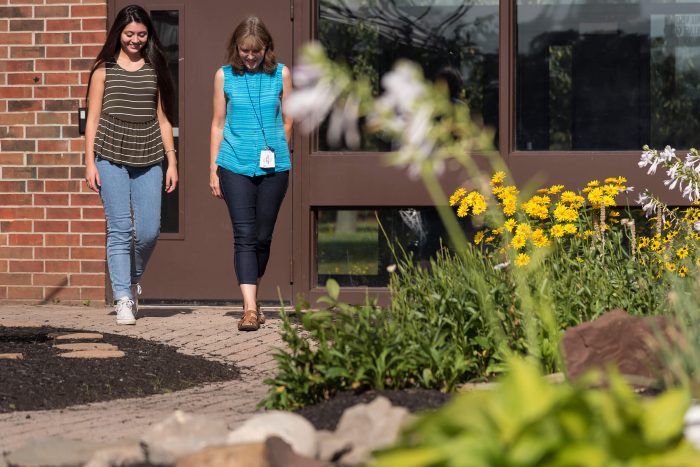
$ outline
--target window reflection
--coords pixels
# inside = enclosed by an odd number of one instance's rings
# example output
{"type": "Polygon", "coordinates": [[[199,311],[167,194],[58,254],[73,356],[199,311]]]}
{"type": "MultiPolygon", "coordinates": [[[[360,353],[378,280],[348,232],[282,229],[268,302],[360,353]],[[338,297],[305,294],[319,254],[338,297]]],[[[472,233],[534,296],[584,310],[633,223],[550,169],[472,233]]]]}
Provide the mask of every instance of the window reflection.
{"type": "Polygon", "coordinates": [[[698,144],[694,139],[700,129],[700,1],[671,2],[660,0],[611,0],[607,1],[579,0],[559,1],[517,0],[517,36],[516,145],[519,150],[637,150],[645,144],[657,146],[689,147],[698,144]]]}
{"type": "MultiPolygon", "coordinates": [[[[408,59],[422,65],[426,77],[434,80],[446,69],[456,72],[461,82],[452,97],[467,102],[478,119],[488,126],[497,127],[498,120],[498,0],[319,0],[318,37],[331,59],[346,63],[354,75],[368,77],[376,93],[380,92],[380,78],[400,59],[408,59]]],[[[363,135],[362,150],[390,150],[392,145],[380,138],[363,135]]],[[[319,150],[330,150],[325,139],[325,128],[321,129],[319,141],[319,150]]]]}

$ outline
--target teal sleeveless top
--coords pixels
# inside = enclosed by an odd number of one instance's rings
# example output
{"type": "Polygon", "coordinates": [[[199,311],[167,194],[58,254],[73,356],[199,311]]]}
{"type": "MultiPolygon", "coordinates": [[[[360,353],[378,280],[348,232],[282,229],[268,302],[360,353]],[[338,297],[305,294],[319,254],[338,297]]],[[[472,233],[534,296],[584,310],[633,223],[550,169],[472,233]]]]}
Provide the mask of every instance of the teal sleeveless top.
{"type": "Polygon", "coordinates": [[[278,172],[289,171],[291,167],[289,150],[284,131],[281,105],[283,64],[278,64],[275,73],[269,74],[261,72],[253,73],[235,74],[230,65],[223,66],[224,80],[224,90],[227,108],[223,137],[216,161],[217,165],[239,174],[249,176],[257,176],[278,172]],[[275,152],[275,168],[260,168],[260,154],[267,146],[275,152]]]}

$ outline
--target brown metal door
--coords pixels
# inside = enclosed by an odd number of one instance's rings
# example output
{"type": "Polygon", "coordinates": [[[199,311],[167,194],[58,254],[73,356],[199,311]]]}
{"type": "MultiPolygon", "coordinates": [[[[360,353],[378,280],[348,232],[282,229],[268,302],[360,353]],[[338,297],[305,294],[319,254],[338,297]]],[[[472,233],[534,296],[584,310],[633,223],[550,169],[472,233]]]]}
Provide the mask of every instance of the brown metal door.
{"type": "MultiPolygon", "coordinates": [[[[291,68],[293,53],[293,25],[288,0],[199,0],[195,2],[156,0],[145,0],[138,3],[150,11],[165,47],[175,54],[170,58],[171,70],[178,83],[179,105],[176,139],[178,150],[180,184],[177,191],[164,199],[163,210],[162,234],[142,281],[143,298],[155,300],[216,301],[237,301],[241,299],[233,268],[233,239],[231,225],[224,202],[211,196],[208,184],[209,170],[209,143],[214,73],[225,61],[227,43],[236,25],[250,13],[262,18],[273,36],[278,60],[291,68]]],[[[280,212],[274,234],[270,261],[259,292],[260,301],[278,301],[280,296],[289,302],[292,296],[292,180],[290,176],[290,186],[280,212]]],[[[109,15],[112,20],[120,9],[134,2],[130,0],[111,0],[109,15]]]]}

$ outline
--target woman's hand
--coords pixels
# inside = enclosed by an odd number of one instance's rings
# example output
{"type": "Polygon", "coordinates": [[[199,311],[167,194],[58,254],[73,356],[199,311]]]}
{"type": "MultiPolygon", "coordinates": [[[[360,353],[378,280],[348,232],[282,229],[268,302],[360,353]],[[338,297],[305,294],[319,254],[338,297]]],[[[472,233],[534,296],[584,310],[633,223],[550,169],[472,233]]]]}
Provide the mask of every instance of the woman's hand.
{"type": "Polygon", "coordinates": [[[168,167],[166,171],[165,178],[165,190],[168,194],[172,192],[177,188],[178,179],[177,164],[168,164],[168,167]]]}
{"type": "Polygon", "coordinates": [[[220,188],[220,182],[218,174],[218,166],[213,166],[210,171],[210,187],[212,195],[217,198],[222,199],[223,197],[220,188]]]}
{"type": "Polygon", "coordinates": [[[88,188],[97,193],[99,193],[99,191],[101,184],[99,173],[95,164],[94,161],[91,163],[87,163],[85,170],[85,178],[88,188]]]}

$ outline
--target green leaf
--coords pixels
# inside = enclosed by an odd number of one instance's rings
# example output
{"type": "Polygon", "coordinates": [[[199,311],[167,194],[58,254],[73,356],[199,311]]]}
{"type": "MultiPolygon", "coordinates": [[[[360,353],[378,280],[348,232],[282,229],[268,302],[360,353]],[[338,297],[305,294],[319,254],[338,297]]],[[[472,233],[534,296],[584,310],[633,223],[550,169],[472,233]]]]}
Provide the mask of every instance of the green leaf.
{"type": "Polygon", "coordinates": [[[337,301],[339,297],[340,291],[340,287],[337,281],[331,278],[329,278],[326,283],[326,288],[328,292],[328,295],[335,301],[337,301]]]}
{"type": "Polygon", "coordinates": [[[659,446],[669,442],[677,438],[681,435],[684,423],[684,417],[690,402],[689,394],[687,390],[683,388],[670,390],[648,402],[642,415],[641,426],[645,440],[651,444],[659,446]]]}

